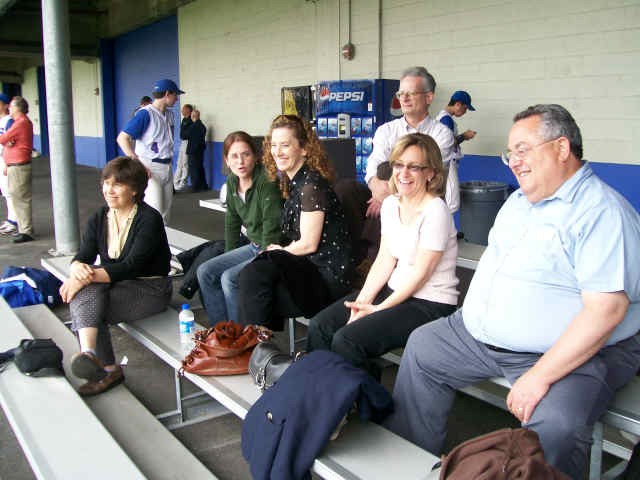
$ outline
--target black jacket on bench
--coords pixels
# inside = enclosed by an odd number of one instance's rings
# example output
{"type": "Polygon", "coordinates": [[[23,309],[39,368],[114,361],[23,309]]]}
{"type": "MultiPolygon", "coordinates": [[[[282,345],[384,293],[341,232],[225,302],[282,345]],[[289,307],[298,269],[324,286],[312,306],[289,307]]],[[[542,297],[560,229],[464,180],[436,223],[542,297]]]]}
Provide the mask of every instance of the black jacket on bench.
{"type": "Polygon", "coordinates": [[[162,218],[158,211],[146,204],[138,204],[138,209],[132,223],[120,257],[113,259],[108,256],[107,239],[108,219],[107,221],[108,206],[103,206],[91,216],[84,231],[79,252],[73,259],[90,265],[94,263],[98,255],[102,266],[108,274],[112,282],[142,277],[159,276],[166,276],[169,272],[171,255],[162,218]]]}

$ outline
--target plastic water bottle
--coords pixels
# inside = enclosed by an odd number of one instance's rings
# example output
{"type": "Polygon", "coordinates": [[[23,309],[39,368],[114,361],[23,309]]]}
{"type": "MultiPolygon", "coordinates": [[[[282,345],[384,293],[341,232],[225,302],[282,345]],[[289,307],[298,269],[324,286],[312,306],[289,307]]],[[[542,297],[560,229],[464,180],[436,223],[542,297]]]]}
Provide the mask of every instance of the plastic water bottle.
{"type": "Polygon", "coordinates": [[[181,347],[183,355],[185,356],[190,352],[194,345],[193,338],[195,331],[194,313],[189,309],[189,304],[183,303],[178,317],[179,321],[179,327],[181,347]]]}

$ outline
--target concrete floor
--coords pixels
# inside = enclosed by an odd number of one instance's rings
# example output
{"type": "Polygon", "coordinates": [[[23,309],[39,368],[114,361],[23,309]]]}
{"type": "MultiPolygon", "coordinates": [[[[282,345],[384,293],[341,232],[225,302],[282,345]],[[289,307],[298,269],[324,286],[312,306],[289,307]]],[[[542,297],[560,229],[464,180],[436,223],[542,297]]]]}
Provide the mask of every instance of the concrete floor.
{"type": "MultiPolygon", "coordinates": [[[[248,467],[240,452],[241,423],[232,413],[215,419],[175,430],[175,435],[213,472],[222,480],[250,479],[248,467]]],[[[125,355],[130,359],[126,371],[126,386],[155,414],[174,408],[173,372],[162,362],[119,329],[112,329],[118,358],[125,355]]],[[[33,197],[34,221],[36,241],[16,246],[7,237],[0,237],[0,269],[10,264],[40,267],[40,258],[46,255],[49,249],[55,248],[49,165],[47,157],[34,160],[33,197]]],[[[519,426],[514,418],[506,412],[459,393],[449,421],[450,425],[446,449],[475,436],[500,428],[519,426]]],[[[196,235],[211,239],[223,238],[224,218],[222,214],[198,207],[199,199],[213,197],[213,192],[187,193],[175,195],[170,226],[196,235]]],[[[25,480],[35,478],[10,427],[4,413],[0,413],[0,479],[25,480]]],[[[99,186],[99,170],[92,168],[79,166],[76,171],[78,190],[80,225],[84,225],[89,214],[102,204],[99,186]]],[[[391,390],[397,368],[389,367],[384,372],[383,383],[391,390]]],[[[61,320],[68,318],[68,307],[63,306],[54,310],[61,320]]],[[[468,285],[471,272],[460,270],[462,285],[468,285]]],[[[175,307],[186,301],[183,297],[175,293],[172,302],[175,307]]],[[[0,200],[0,218],[5,216],[4,200],[0,200]]],[[[197,319],[205,313],[201,310],[196,312],[197,319]]]]}

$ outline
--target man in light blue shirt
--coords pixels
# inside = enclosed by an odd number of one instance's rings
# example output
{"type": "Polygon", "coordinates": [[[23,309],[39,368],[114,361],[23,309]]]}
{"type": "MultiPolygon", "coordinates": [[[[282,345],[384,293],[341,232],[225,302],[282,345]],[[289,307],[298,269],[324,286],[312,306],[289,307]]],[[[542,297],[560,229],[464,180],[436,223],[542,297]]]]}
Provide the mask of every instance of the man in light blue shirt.
{"type": "Polygon", "coordinates": [[[395,412],[387,423],[392,430],[438,455],[446,438],[446,422],[456,389],[490,377],[503,376],[513,385],[506,400],[509,410],[527,427],[538,433],[548,462],[573,478],[582,478],[594,423],[603,413],[616,392],[634,376],[640,365],[640,269],[636,265],[640,254],[640,216],[624,198],[595,176],[588,163],[582,161],[582,142],[579,129],[569,112],[559,105],[536,105],[516,115],[509,137],[509,151],[502,156],[521,186],[500,209],[462,308],[449,317],[443,318],[415,330],[408,341],[394,389],[395,412]]]}

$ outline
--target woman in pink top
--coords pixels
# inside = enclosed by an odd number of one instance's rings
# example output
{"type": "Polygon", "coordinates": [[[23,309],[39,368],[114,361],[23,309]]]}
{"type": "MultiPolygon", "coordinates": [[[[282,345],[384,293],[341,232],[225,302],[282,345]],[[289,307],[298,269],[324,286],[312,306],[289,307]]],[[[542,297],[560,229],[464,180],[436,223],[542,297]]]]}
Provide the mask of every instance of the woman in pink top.
{"type": "Polygon", "coordinates": [[[417,133],[400,138],[392,151],[390,161],[393,172],[390,182],[391,195],[384,200],[381,209],[382,232],[380,249],[361,290],[334,303],[311,319],[307,339],[307,350],[325,349],[335,351],[355,365],[366,370],[379,379],[380,373],[371,360],[393,349],[404,346],[411,332],[420,325],[455,312],[458,295],[455,270],[457,253],[456,231],[452,217],[444,201],[445,176],[439,147],[431,137],[417,133]]]}

